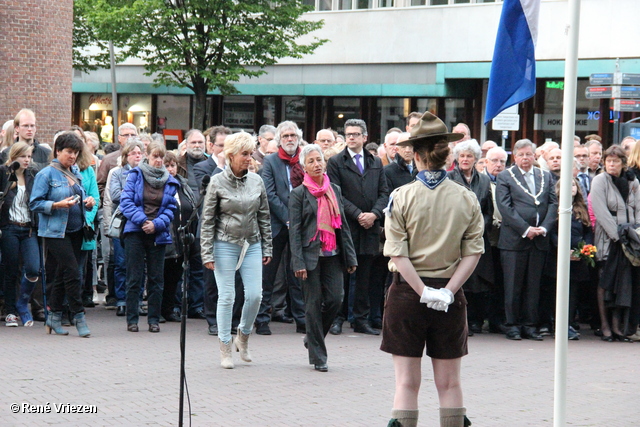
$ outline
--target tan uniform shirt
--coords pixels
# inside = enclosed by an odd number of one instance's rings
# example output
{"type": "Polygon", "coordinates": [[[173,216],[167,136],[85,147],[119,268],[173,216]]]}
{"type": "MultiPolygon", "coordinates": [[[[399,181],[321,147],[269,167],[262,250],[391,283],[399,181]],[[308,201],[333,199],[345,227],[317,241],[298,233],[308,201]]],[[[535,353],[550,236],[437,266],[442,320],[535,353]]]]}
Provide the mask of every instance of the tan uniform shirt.
{"type": "MultiPolygon", "coordinates": [[[[448,179],[432,190],[417,180],[399,188],[392,193],[393,201],[391,212],[387,214],[385,221],[386,242],[384,248],[384,256],[400,256],[409,258],[420,277],[437,278],[450,278],[455,271],[462,257],[484,253],[484,244],[483,240],[484,224],[480,206],[474,193],[460,185],[448,179]]],[[[390,260],[389,267],[390,271],[397,272],[395,264],[390,260]]]]}

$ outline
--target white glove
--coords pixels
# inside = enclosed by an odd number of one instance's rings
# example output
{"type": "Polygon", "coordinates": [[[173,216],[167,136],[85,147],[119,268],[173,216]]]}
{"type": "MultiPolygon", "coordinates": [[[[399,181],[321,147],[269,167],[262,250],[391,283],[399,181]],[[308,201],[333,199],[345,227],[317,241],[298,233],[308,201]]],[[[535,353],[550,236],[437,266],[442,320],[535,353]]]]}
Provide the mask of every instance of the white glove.
{"type": "Polygon", "coordinates": [[[440,294],[439,290],[426,286],[425,287],[419,302],[426,303],[429,308],[433,308],[429,305],[441,300],[442,298],[440,294]]]}
{"type": "Polygon", "coordinates": [[[430,307],[428,303],[428,307],[438,311],[442,311],[447,312],[450,304],[453,303],[454,299],[453,293],[449,290],[445,288],[437,289],[438,296],[438,300],[432,303],[430,307]]]}

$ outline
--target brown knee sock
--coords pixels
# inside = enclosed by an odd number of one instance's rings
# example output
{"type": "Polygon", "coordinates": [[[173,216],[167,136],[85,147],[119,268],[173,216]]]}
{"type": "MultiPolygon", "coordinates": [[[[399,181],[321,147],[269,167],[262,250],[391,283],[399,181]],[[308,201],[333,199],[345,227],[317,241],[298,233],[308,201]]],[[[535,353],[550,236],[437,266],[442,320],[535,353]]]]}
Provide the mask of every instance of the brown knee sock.
{"type": "Polygon", "coordinates": [[[392,409],[392,418],[389,422],[388,427],[417,427],[418,416],[419,410],[402,410],[392,409]]]}
{"type": "Polygon", "coordinates": [[[462,407],[458,408],[440,408],[440,427],[465,427],[466,409],[467,408],[462,407]]]}

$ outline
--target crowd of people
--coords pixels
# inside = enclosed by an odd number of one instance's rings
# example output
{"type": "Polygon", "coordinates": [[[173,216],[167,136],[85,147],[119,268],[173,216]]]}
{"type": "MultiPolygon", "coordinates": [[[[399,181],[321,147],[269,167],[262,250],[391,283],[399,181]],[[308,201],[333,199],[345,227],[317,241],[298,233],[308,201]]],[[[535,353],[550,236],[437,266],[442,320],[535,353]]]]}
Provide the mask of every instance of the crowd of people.
{"type": "MultiPolygon", "coordinates": [[[[161,134],[139,134],[134,124],[122,123],[109,143],[95,133],[76,126],[56,133],[52,146],[36,139],[36,114],[25,108],[3,126],[0,151],[1,228],[3,315],[7,327],[45,322],[48,333],[68,335],[64,326],[75,325],[81,337],[91,336],[85,310],[94,306],[94,291],[107,291],[106,307],[126,319],[126,331],[137,332],[140,318],[146,316],[149,332],[159,332],[161,323],[186,317],[206,320],[209,334],[219,337],[222,367],[233,368],[232,343],[238,348],[242,360],[251,361],[248,344],[250,334],[271,335],[270,322],[295,323],[296,332],[304,333],[310,362],[317,371],[328,371],[325,336],[341,334],[346,322],[356,333],[378,335],[383,328],[384,303],[396,269],[392,258],[402,253],[402,247],[393,247],[385,230],[385,212],[392,207],[397,190],[419,178],[411,130],[424,121],[424,114],[415,112],[406,117],[406,129],[391,128],[380,144],[370,142],[365,121],[354,119],[345,121],[343,136],[330,129],[319,130],[314,141],[305,141],[295,121],[261,126],[256,136],[219,126],[189,130],[176,151],[167,151],[161,134]],[[187,295],[182,292],[184,257],[188,260],[187,295]],[[182,298],[187,298],[188,313],[182,313],[182,298]]],[[[491,140],[480,143],[471,137],[469,128],[462,123],[453,128],[443,164],[446,177],[473,195],[481,211],[483,251],[462,288],[468,309],[465,334],[502,333],[510,340],[539,340],[554,333],[559,182],[562,152],[553,140],[537,147],[529,140],[516,141],[510,155],[491,140]]],[[[634,224],[640,224],[640,145],[630,136],[605,150],[598,135],[588,135],[584,144],[576,136],[573,163],[569,339],[580,339],[580,325],[587,325],[605,341],[640,341],[640,279],[635,250],[640,248],[634,224]],[[588,255],[581,249],[595,246],[588,255]]],[[[427,227],[420,231],[436,248],[451,236],[427,227]]],[[[444,255],[425,250],[424,258],[444,255]]]]}

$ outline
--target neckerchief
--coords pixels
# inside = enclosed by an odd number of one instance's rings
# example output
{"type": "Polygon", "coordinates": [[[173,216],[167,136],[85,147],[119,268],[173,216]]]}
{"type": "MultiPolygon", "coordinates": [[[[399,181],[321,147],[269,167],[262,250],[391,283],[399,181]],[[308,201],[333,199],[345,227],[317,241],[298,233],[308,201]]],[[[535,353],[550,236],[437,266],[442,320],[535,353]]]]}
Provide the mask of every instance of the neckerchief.
{"type": "Polygon", "coordinates": [[[299,162],[300,147],[298,147],[294,156],[290,156],[282,147],[279,147],[278,154],[279,158],[290,166],[290,180],[292,188],[295,188],[302,184],[304,177],[304,172],[299,162]]]}
{"type": "Polygon", "coordinates": [[[434,171],[424,170],[419,172],[416,178],[428,188],[433,190],[443,182],[447,177],[447,172],[443,169],[434,171]]]}
{"type": "Polygon", "coordinates": [[[335,229],[341,227],[342,223],[337,199],[330,183],[329,177],[324,173],[322,186],[319,186],[309,175],[305,173],[303,183],[302,183],[312,195],[316,198],[318,206],[317,213],[317,231],[310,241],[314,241],[319,235],[322,243],[322,251],[330,252],[336,249],[336,236],[335,229]]]}

